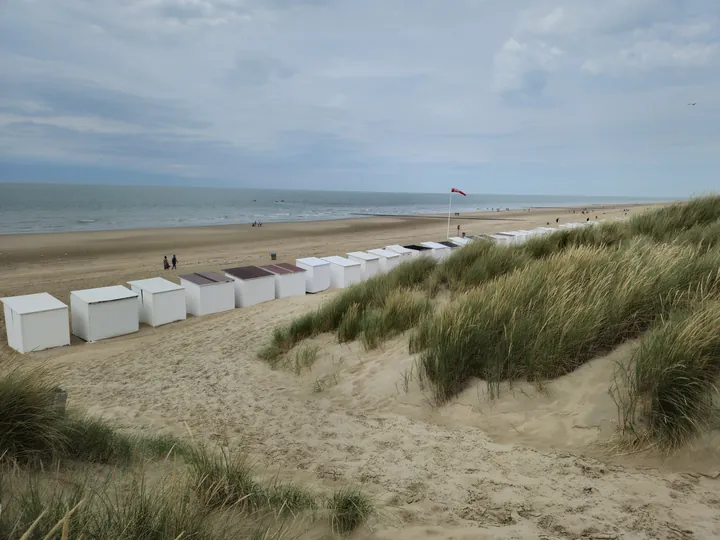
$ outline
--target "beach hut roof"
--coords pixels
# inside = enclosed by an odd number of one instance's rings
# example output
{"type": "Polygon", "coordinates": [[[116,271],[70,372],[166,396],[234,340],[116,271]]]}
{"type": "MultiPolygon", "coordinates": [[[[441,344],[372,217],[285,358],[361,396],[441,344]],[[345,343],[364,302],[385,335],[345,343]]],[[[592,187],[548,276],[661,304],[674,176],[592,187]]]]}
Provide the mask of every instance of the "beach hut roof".
{"type": "Polygon", "coordinates": [[[273,266],[276,266],[290,271],[290,273],[301,273],[306,272],[306,270],[290,263],[279,263],[273,266]]]}
{"type": "Polygon", "coordinates": [[[25,314],[52,311],[67,308],[65,304],[48,293],[38,293],[27,295],[1,298],[1,301],[17,314],[25,314]]]}
{"type": "Polygon", "coordinates": [[[330,256],[323,259],[329,262],[338,265],[345,267],[360,266],[360,263],[340,256],[330,256]]]}
{"type": "Polygon", "coordinates": [[[347,255],[351,256],[367,261],[375,260],[379,260],[379,256],[378,256],[374,254],[360,251],[355,251],[357,252],[351,252],[347,255]]]}
{"type": "Polygon", "coordinates": [[[390,245],[385,248],[392,251],[393,251],[397,253],[411,253],[414,251],[413,250],[400,245],[390,245]]]}
{"type": "Polygon", "coordinates": [[[167,292],[181,289],[183,288],[179,285],[160,277],[146,279],[127,282],[129,285],[137,287],[142,290],[152,294],[167,292]]]}
{"type": "Polygon", "coordinates": [[[247,280],[270,276],[274,275],[273,273],[257,266],[246,266],[244,267],[239,267],[228,269],[222,269],[225,273],[242,280],[247,280]]]}
{"type": "Polygon", "coordinates": [[[431,249],[427,246],[412,244],[410,245],[402,246],[404,247],[412,250],[419,251],[423,251],[431,249]]]}
{"type": "Polygon", "coordinates": [[[231,278],[215,272],[199,272],[190,274],[182,275],[178,277],[200,286],[218,283],[232,282],[231,278]]]}
{"type": "Polygon", "coordinates": [[[369,251],[367,252],[373,254],[387,258],[395,258],[401,256],[397,253],[386,249],[380,248],[376,249],[367,250],[369,251]]]}
{"type": "Polygon", "coordinates": [[[113,286],[89,289],[76,291],[72,291],[73,294],[85,303],[90,304],[107,302],[132,298],[137,298],[138,294],[130,290],[123,286],[117,285],[118,286],[113,286]]]}
{"type": "Polygon", "coordinates": [[[459,247],[458,245],[452,242],[448,241],[441,241],[437,243],[444,245],[449,248],[453,248],[452,249],[459,247]]]}
{"type": "Polygon", "coordinates": [[[448,247],[438,242],[429,241],[431,242],[423,242],[422,245],[432,249],[445,249],[448,247]]]}
{"type": "Polygon", "coordinates": [[[272,264],[266,265],[260,267],[261,269],[266,270],[274,274],[281,275],[287,275],[293,273],[289,269],[283,268],[277,265],[272,264]]]}
{"type": "Polygon", "coordinates": [[[297,259],[296,263],[297,262],[313,267],[322,266],[330,264],[329,262],[320,258],[314,257],[303,258],[297,259]]]}

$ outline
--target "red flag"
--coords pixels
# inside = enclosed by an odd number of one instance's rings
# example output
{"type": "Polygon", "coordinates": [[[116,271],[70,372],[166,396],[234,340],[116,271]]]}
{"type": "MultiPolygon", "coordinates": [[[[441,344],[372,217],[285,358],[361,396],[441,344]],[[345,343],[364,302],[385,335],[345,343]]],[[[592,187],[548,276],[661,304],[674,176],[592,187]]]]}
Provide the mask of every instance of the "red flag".
{"type": "Polygon", "coordinates": [[[463,196],[467,196],[466,193],[461,190],[454,188],[452,188],[451,191],[453,193],[457,193],[463,196]]]}

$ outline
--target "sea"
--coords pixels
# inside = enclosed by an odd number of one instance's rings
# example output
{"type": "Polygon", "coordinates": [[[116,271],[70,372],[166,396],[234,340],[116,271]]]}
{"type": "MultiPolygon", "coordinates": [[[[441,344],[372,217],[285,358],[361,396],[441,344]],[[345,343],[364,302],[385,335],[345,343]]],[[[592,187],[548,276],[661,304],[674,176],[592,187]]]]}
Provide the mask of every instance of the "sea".
{"type": "MultiPolygon", "coordinates": [[[[198,187],[175,187],[18,183],[0,183],[0,234],[11,234],[197,226],[234,224],[313,221],[380,215],[447,214],[450,193],[405,193],[283,190],[198,187]]],[[[467,197],[452,195],[452,212],[467,212],[538,207],[577,206],[600,204],[626,204],[655,201],[649,198],[561,196],[541,195],[508,195],[467,193],[467,197]]]]}

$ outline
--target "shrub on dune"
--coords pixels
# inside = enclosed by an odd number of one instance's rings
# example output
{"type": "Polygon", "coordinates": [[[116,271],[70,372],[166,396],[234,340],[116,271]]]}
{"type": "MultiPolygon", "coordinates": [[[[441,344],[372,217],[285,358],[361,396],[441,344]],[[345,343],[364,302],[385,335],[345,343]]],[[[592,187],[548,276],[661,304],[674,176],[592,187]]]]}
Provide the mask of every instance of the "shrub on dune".
{"type": "Polygon", "coordinates": [[[654,328],[643,337],[621,379],[625,387],[620,401],[623,424],[626,431],[641,441],[647,439],[669,448],[680,446],[707,429],[717,413],[718,383],[720,372],[720,302],[701,302],[697,308],[678,312],[654,328]]]}
{"type": "Polygon", "coordinates": [[[0,378],[0,454],[4,453],[8,457],[20,460],[44,460],[50,458],[67,444],[67,436],[63,429],[61,417],[55,407],[55,386],[39,372],[22,373],[17,370],[0,378]]]}

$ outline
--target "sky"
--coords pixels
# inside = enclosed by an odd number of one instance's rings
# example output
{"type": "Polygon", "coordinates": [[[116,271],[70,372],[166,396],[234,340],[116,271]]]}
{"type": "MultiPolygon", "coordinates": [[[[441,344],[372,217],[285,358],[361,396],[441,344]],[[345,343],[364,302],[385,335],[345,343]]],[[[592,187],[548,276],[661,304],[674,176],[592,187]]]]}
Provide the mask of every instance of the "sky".
{"type": "Polygon", "coordinates": [[[0,0],[0,181],[35,181],[236,186],[311,189],[441,192],[453,186],[476,193],[621,195],[656,197],[696,195],[716,189],[720,167],[720,1],[713,0],[0,0]]]}

